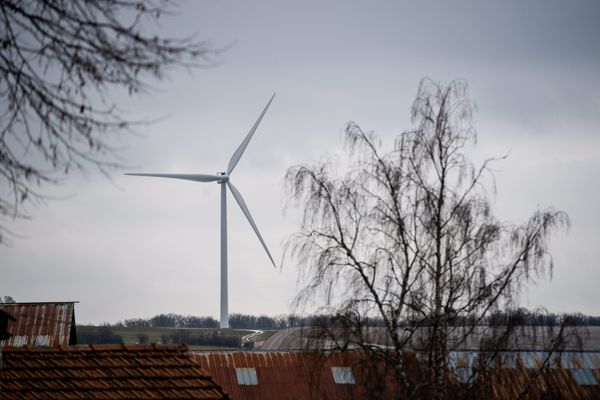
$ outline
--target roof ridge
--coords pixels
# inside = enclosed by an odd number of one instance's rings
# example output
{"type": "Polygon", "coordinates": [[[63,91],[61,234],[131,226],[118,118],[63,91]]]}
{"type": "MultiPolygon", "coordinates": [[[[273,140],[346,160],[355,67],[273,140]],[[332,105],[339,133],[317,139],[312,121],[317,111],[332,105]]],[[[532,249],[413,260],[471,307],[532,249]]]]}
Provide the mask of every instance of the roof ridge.
{"type": "Polygon", "coordinates": [[[0,306],[13,306],[24,305],[45,304],[72,304],[79,303],[79,300],[76,300],[72,301],[46,301],[26,302],[6,303],[0,303],[0,306]]]}
{"type": "Polygon", "coordinates": [[[179,352],[183,355],[189,351],[188,346],[181,344],[161,344],[157,343],[145,344],[122,343],[118,344],[91,344],[64,345],[46,346],[41,347],[36,346],[32,346],[28,344],[20,347],[8,347],[3,349],[3,352],[18,352],[29,351],[52,352],[139,352],[179,352]]]}

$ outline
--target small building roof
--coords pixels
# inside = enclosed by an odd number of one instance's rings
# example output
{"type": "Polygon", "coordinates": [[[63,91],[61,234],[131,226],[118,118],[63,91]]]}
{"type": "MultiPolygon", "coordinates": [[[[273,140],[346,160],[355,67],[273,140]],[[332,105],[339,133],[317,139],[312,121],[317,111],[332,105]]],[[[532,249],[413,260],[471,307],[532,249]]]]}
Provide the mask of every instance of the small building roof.
{"type": "Polygon", "coordinates": [[[7,330],[10,337],[0,342],[3,348],[27,346],[55,346],[76,344],[76,330],[75,323],[74,302],[41,302],[37,303],[22,303],[0,304],[0,309],[17,320],[9,323],[7,330]]]}
{"type": "Polygon", "coordinates": [[[230,399],[219,385],[213,381],[208,372],[186,354],[187,348],[183,346],[151,344],[153,345],[94,345],[45,348],[12,348],[3,351],[2,369],[0,371],[0,391],[3,399],[116,399],[120,398],[137,399],[230,399]]]}

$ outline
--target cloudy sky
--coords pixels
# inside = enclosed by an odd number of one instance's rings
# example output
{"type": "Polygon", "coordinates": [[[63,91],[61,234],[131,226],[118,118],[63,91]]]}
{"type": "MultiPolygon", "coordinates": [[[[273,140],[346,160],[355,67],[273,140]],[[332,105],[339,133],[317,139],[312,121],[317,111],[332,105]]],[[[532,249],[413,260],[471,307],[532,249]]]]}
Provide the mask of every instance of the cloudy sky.
{"type": "MultiPolygon", "coordinates": [[[[474,121],[480,137],[473,159],[509,153],[508,160],[496,165],[497,213],[503,220],[522,221],[538,208],[554,206],[567,212],[573,222],[569,233],[556,236],[551,245],[555,263],[554,275],[523,295],[524,306],[599,314],[600,250],[598,243],[600,220],[600,3],[593,1],[536,1],[370,2],[344,1],[202,1],[183,3],[180,15],[162,19],[157,33],[178,37],[194,33],[218,46],[230,46],[218,67],[187,72],[177,70],[169,79],[155,84],[157,91],[146,97],[118,97],[118,103],[134,118],[169,117],[119,141],[130,170],[114,171],[112,182],[97,173],[75,177],[52,193],[62,198],[32,211],[33,220],[13,222],[9,228],[24,236],[9,247],[0,247],[0,295],[11,295],[19,301],[78,300],[77,319],[84,324],[149,316],[164,312],[219,316],[219,188],[216,184],[126,177],[124,171],[211,173],[225,170],[229,159],[274,91],[276,98],[232,176],[277,262],[281,262],[283,239],[299,228],[294,209],[284,214],[283,177],[287,167],[339,152],[344,125],[355,120],[363,129],[376,131],[388,146],[401,131],[410,128],[409,109],[421,78],[429,77],[444,84],[455,78],[466,78],[478,108],[474,121]]],[[[273,268],[239,209],[229,196],[230,312],[285,314],[298,287],[296,279],[299,266],[286,262],[280,271],[273,268]]]]}

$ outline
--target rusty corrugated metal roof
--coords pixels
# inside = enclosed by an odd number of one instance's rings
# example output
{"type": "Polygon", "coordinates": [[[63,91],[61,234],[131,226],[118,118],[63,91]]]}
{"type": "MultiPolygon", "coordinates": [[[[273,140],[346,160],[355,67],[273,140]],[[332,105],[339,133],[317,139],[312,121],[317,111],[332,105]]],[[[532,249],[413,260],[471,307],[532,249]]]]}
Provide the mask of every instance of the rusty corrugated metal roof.
{"type": "Polygon", "coordinates": [[[385,370],[375,372],[385,379],[377,388],[368,384],[370,380],[369,372],[364,367],[369,355],[363,352],[296,352],[292,351],[276,352],[223,352],[195,351],[191,354],[233,398],[241,400],[302,399],[359,399],[372,398],[370,394],[377,393],[375,398],[391,398],[397,396],[394,392],[397,385],[387,381],[385,370]]]}
{"type": "MultiPolygon", "coordinates": [[[[371,355],[364,352],[346,352],[342,353],[305,351],[271,352],[198,352],[192,352],[194,359],[200,363],[228,393],[238,400],[271,399],[327,399],[402,398],[393,370],[371,355]],[[255,369],[256,383],[244,376],[248,369],[255,369]],[[344,379],[334,379],[335,370],[344,372],[344,379]],[[350,382],[354,379],[354,383],[339,384],[334,380],[350,382]]],[[[517,398],[532,399],[546,398],[571,400],[580,399],[600,399],[600,352],[569,352],[552,355],[553,361],[546,370],[539,370],[548,353],[532,352],[505,352],[500,354],[501,359],[495,368],[478,369],[478,354],[474,352],[452,352],[450,356],[449,387],[460,398],[509,400],[517,398]]],[[[416,367],[409,371],[418,383],[421,371],[416,367]]]]}
{"type": "Polygon", "coordinates": [[[38,303],[26,303],[0,304],[0,309],[13,317],[16,321],[8,323],[8,332],[11,336],[10,338],[1,342],[3,348],[11,347],[32,346],[56,346],[74,344],[76,343],[74,308],[74,302],[42,302],[38,303]]]}
{"type": "Polygon", "coordinates": [[[98,346],[90,345],[49,348],[16,348],[4,350],[2,366],[0,370],[0,392],[2,399],[180,399],[230,399],[219,385],[213,381],[208,373],[186,353],[186,346],[162,345],[106,345],[98,346]]]}
{"type": "Polygon", "coordinates": [[[527,399],[547,398],[552,399],[600,399],[600,352],[583,351],[551,352],[512,351],[500,352],[487,359],[487,368],[481,368],[480,358],[481,354],[473,351],[450,352],[450,368],[458,376],[469,377],[473,384],[469,391],[471,398],[512,399],[518,398],[527,399]]]}
{"type": "MultiPolygon", "coordinates": [[[[583,351],[575,352],[571,351],[551,352],[511,351],[502,351],[497,353],[503,368],[514,368],[518,365],[522,365],[526,368],[541,368],[545,362],[549,368],[582,369],[589,369],[600,370],[600,352],[594,351],[583,351]]],[[[469,368],[473,368],[477,367],[480,353],[476,351],[454,351],[449,353],[449,363],[451,368],[460,367],[469,368]]]]}

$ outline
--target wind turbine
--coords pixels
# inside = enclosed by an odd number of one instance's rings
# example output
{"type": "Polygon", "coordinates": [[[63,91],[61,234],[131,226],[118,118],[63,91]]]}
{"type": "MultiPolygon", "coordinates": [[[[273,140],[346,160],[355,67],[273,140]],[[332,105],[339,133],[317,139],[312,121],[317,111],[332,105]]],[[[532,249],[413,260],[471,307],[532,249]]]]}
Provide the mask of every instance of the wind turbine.
{"type": "Polygon", "coordinates": [[[189,180],[199,182],[216,182],[221,185],[221,255],[221,263],[220,328],[229,328],[228,299],[228,272],[227,249],[227,223],[226,200],[226,186],[229,188],[234,198],[243,212],[275,268],[275,263],[258,229],[242,196],[230,180],[230,175],[236,166],[244,152],[262,119],[276,94],[273,94],[264,109],[251,129],[230,159],[226,172],[219,172],[215,175],[205,174],[181,174],[159,173],[129,173],[125,175],[167,178],[189,180]]]}

